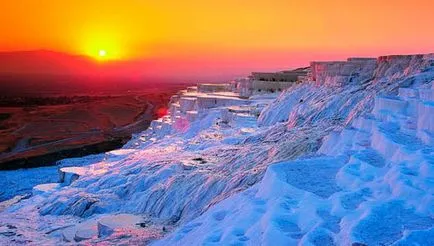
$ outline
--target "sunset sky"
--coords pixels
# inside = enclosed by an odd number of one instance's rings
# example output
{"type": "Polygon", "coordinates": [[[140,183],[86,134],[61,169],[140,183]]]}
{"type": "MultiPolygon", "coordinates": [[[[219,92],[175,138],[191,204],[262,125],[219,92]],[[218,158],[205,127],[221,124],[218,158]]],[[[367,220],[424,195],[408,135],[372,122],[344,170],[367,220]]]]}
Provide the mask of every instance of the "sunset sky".
{"type": "Polygon", "coordinates": [[[434,1],[426,0],[388,0],[384,1],[314,0],[307,1],[295,0],[242,1],[238,0],[205,1],[201,0],[187,1],[125,0],[121,1],[97,0],[73,0],[69,1],[49,0],[2,1],[0,20],[0,51],[38,50],[43,49],[96,57],[104,51],[104,59],[119,60],[154,59],[163,64],[165,60],[172,66],[179,66],[179,71],[188,70],[199,64],[204,68],[203,73],[227,73],[245,72],[249,69],[277,69],[305,65],[312,59],[337,59],[349,56],[373,56],[395,53],[425,53],[434,51],[434,1]]]}

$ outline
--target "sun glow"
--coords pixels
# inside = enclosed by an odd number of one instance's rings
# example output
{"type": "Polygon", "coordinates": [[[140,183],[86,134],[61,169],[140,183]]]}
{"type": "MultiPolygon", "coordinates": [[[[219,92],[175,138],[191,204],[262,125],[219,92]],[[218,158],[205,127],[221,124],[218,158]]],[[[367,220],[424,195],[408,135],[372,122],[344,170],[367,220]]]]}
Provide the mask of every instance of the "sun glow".
{"type": "Polygon", "coordinates": [[[106,57],[107,53],[105,50],[99,50],[98,55],[100,55],[98,56],[102,58],[106,57]]]}
{"type": "Polygon", "coordinates": [[[125,45],[123,41],[119,38],[118,31],[114,29],[112,30],[105,30],[101,31],[100,28],[91,28],[82,31],[80,43],[82,43],[81,53],[102,61],[121,60],[125,58],[124,49],[125,45]]]}
{"type": "Polygon", "coordinates": [[[122,57],[120,53],[119,54],[120,49],[117,45],[111,44],[110,45],[107,41],[105,44],[98,44],[104,42],[94,42],[96,43],[88,46],[91,46],[87,48],[83,53],[87,54],[87,55],[99,60],[117,60],[122,59],[122,57]]]}

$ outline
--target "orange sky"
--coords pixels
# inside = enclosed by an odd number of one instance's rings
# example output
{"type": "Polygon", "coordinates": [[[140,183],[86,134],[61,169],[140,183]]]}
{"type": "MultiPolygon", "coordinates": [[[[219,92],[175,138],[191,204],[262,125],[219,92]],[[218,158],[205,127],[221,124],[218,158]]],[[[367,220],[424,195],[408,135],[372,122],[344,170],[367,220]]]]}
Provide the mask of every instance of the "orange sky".
{"type": "Polygon", "coordinates": [[[434,0],[415,0],[411,1],[395,0],[357,0],[312,0],[308,1],[296,0],[252,0],[248,1],[234,0],[207,1],[201,0],[180,1],[150,0],[73,0],[67,1],[51,0],[2,1],[0,20],[0,51],[44,49],[94,56],[102,49],[107,51],[107,58],[125,60],[138,58],[188,61],[215,66],[258,68],[270,69],[305,64],[311,59],[332,59],[341,58],[351,55],[377,55],[393,53],[418,53],[434,51],[434,0]]]}

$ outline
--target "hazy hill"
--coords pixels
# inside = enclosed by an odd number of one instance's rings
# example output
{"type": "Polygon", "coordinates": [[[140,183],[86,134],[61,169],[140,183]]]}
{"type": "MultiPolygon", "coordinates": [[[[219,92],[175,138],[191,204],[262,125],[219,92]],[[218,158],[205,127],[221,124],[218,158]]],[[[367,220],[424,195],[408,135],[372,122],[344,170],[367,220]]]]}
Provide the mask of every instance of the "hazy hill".
{"type": "Polygon", "coordinates": [[[84,56],[77,56],[59,52],[41,50],[36,51],[29,51],[7,52],[0,53],[0,74],[26,75],[37,74],[42,74],[47,75],[51,74],[56,75],[80,75],[89,74],[97,69],[97,65],[92,58],[84,56]]]}

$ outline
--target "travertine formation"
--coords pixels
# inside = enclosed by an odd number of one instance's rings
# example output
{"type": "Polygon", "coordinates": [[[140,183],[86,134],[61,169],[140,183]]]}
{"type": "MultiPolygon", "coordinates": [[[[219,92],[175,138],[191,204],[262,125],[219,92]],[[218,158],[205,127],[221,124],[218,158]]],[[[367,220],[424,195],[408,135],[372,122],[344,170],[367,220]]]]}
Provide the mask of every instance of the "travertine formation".
{"type": "Polygon", "coordinates": [[[182,131],[187,129],[192,122],[209,114],[209,110],[216,109],[222,116],[225,122],[232,122],[236,119],[256,121],[261,109],[264,107],[266,102],[271,100],[273,97],[267,99],[251,100],[242,97],[232,88],[230,84],[198,84],[197,87],[190,87],[186,90],[182,90],[176,95],[172,96],[169,106],[169,114],[159,119],[152,122],[149,129],[154,131],[157,136],[163,136],[174,131],[182,131]],[[236,106],[244,109],[237,111],[236,106]]]}
{"type": "MultiPolygon", "coordinates": [[[[300,77],[281,93],[253,93],[248,97],[240,96],[240,81],[227,85],[210,84],[187,88],[172,97],[168,115],[154,121],[148,130],[136,136],[120,150],[108,153],[102,158],[90,160],[78,159],[89,164],[81,169],[61,169],[66,174],[71,174],[70,185],[48,185],[36,187],[34,196],[15,205],[0,214],[0,219],[5,225],[0,227],[10,238],[0,238],[0,244],[7,245],[13,239],[30,239],[40,245],[66,242],[90,244],[146,244],[151,239],[162,237],[154,245],[255,245],[259,243],[268,245],[433,245],[434,219],[433,179],[434,175],[434,55],[429,55],[387,56],[376,59],[352,58],[342,62],[313,62],[306,76],[300,77]]],[[[288,83],[284,81],[265,81],[268,75],[261,74],[264,83],[288,83]]]]}
{"type": "Polygon", "coordinates": [[[233,82],[235,90],[243,97],[247,97],[258,94],[262,94],[280,92],[290,87],[296,83],[301,81],[308,73],[308,68],[300,68],[293,70],[288,70],[277,72],[252,72],[252,74],[246,78],[237,79],[233,82]]]}
{"type": "Polygon", "coordinates": [[[346,61],[318,62],[311,62],[311,70],[310,79],[316,82],[317,85],[340,86],[352,83],[361,83],[371,78],[372,78],[376,65],[376,59],[366,58],[350,58],[346,61]]]}
{"type": "MultiPolygon", "coordinates": [[[[434,174],[434,59],[429,56],[396,56],[388,58],[378,58],[375,73],[372,69],[367,91],[385,86],[387,95],[375,95],[372,111],[356,118],[344,128],[332,131],[325,137],[317,153],[295,160],[286,160],[270,165],[261,181],[245,191],[219,203],[200,216],[179,228],[155,245],[181,245],[218,243],[222,245],[239,244],[286,245],[433,245],[434,219],[433,179],[434,174]]],[[[314,116],[303,124],[315,125],[318,116],[307,108],[300,105],[307,101],[313,101],[317,107],[320,100],[306,97],[306,93],[301,92],[304,102],[292,103],[297,89],[293,89],[292,97],[280,98],[289,105],[290,118],[287,124],[289,128],[300,130],[298,121],[314,116]]],[[[321,85],[336,86],[345,73],[343,63],[333,63],[315,79],[321,85]],[[333,83],[322,83],[328,80],[332,81],[333,76],[337,76],[333,83]]],[[[342,91],[338,91],[341,103],[349,103],[342,91]]],[[[342,84],[347,88],[361,88],[360,84],[342,84]]],[[[322,107],[323,118],[328,106],[322,107]]],[[[271,106],[282,105],[282,101],[271,106]]],[[[331,107],[338,111],[339,106],[331,107]]]]}

